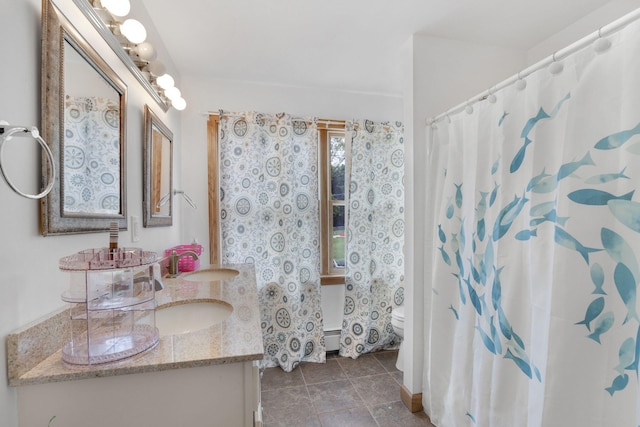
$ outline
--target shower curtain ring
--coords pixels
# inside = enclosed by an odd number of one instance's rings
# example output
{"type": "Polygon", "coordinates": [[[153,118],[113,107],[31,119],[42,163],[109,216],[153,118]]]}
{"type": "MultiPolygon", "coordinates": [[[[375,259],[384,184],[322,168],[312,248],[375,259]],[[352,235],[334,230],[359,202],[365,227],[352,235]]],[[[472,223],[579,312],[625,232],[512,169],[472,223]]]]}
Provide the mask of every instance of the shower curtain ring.
{"type": "Polygon", "coordinates": [[[517,80],[515,85],[517,90],[521,91],[525,89],[527,84],[525,80],[521,77],[521,72],[518,72],[517,76],[517,80]]]}
{"type": "Polygon", "coordinates": [[[601,32],[602,28],[601,26],[598,30],[598,37],[596,41],[594,43],[594,48],[595,52],[600,53],[604,52],[604,51],[608,50],[611,45],[611,42],[607,39],[602,37],[602,33],[601,32]]]}
{"type": "Polygon", "coordinates": [[[490,103],[495,103],[496,101],[496,97],[493,92],[494,87],[491,87],[488,91],[488,96],[487,98],[490,103]]]}
{"type": "Polygon", "coordinates": [[[549,66],[549,72],[552,74],[559,74],[563,69],[563,64],[556,59],[556,57],[557,51],[553,53],[552,58],[552,62],[549,66]]]}

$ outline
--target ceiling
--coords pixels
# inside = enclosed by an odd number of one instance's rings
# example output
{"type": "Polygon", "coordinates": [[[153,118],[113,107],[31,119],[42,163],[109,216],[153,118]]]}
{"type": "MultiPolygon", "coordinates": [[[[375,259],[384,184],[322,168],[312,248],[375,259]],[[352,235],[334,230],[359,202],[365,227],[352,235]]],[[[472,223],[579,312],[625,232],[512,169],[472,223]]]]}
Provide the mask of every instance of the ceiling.
{"type": "Polygon", "coordinates": [[[414,33],[527,50],[608,2],[604,0],[329,0],[320,1],[300,0],[142,0],[172,59],[182,77],[204,75],[213,78],[326,88],[397,95],[402,91],[402,46],[414,33]]]}

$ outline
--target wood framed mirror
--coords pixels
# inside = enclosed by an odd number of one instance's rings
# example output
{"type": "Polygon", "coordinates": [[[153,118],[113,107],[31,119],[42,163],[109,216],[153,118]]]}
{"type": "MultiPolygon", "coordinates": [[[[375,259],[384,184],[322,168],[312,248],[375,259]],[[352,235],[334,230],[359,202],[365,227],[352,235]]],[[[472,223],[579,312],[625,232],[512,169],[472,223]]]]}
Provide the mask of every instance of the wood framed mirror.
{"type": "MultiPolygon", "coordinates": [[[[56,159],[56,182],[50,194],[41,200],[40,230],[43,236],[61,234],[109,231],[110,222],[118,222],[120,229],[127,229],[126,207],[125,136],[127,89],[125,84],[50,0],[44,0],[43,5],[42,67],[42,133],[56,159]]],[[[43,177],[48,172],[43,169],[43,177]]]]}
{"type": "Polygon", "coordinates": [[[172,178],[173,143],[173,134],[161,121],[149,106],[145,105],[144,116],[143,180],[143,225],[147,227],[172,226],[173,185],[172,178]]]}

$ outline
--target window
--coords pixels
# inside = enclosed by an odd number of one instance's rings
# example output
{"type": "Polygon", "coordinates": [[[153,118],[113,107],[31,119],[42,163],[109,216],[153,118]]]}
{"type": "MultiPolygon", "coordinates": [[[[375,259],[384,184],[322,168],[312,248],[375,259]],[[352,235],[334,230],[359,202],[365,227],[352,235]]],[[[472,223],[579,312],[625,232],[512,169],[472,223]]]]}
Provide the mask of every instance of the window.
{"type": "Polygon", "coordinates": [[[346,196],[345,179],[346,156],[344,123],[329,122],[319,126],[320,150],[320,202],[321,216],[322,268],[321,272],[322,284],[344,284],[345,253],[346,231],[346,213],[345,200],[346,196]]]}

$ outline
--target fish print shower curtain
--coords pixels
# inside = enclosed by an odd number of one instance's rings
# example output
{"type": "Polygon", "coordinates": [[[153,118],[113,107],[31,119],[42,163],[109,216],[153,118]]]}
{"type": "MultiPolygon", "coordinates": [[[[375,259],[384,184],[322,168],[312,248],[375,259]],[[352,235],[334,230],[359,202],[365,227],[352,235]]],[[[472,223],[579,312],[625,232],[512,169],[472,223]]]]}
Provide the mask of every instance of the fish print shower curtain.
{"type": "Polygon", "coordinates": [[[266,367],[280,366],[288,373],[302,361],[325,362],[325,349],[320,294],[320,277],[318,194],[318,134],[315,119],[294,118],[286,114],[270,115],[250,112],[237,114],[220,112],[220,159],[222,263],[255,263],[265,352],[264,363],[266,367]]]}
{"type": "Polygon", "coordinates": [[[545,68],[526,78],[526,89],[513,84],[474,106],[471,114],[464,111],[438,121],[430,130],[428,162],[429,173],[427,226],[433,236],[427,258],[426,340],[424,404],[434,424],[441,426],[640,426],[638,366],[640,357],[640,322],[637,306],[637,286],[640,279],[640,65],[640,24],[636,22],[608,38],[612,47],[598,54],[591,45],[562,61],[563,71],[554,74],[545,68]]]}
{"type": "Polygon", "coordinates": [[[345,278],[345,300],[340,349],[340,355],[355,358],[364,353],[397,346],[398,338],[394,333],[391,323],[391,311],[404,303],[404,258],[403,254],[404,234],[404,151],[403,128],[401,123],[380,123],[367,120],[346,122],[346,144],[351,162],[347,170],[347,176],[349,189],[348,200],[345,278]]]}

